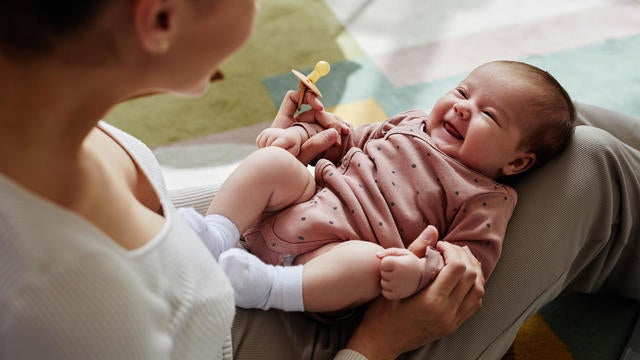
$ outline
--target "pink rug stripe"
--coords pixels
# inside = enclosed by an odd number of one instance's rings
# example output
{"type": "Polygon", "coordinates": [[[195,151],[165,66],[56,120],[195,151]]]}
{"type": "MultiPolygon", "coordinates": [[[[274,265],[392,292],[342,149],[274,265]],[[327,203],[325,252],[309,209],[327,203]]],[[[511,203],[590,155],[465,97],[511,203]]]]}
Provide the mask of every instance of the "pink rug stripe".
{"type": "Polygon", "coordinates": [[[465,36],[443,40],[379,55],[373,55],[373,61],[395,86],[401,87],[424,82],[465,72],[484,62],[499,59],[521,59],[534,54],[545,54],[601,42],[607,39],[624,37],[640,33],[640,4],[620,4],[586,10],[515,25],[504,26],[465,36]]]}

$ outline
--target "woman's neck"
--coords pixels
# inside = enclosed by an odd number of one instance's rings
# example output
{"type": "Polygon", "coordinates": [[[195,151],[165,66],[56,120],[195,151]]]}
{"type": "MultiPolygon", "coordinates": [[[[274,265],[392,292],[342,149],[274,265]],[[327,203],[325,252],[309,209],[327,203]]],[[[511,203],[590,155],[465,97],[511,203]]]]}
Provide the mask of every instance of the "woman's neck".
{"type": "MultiPolygon", "coordinates": [[[[78,148],[87,134],[110,108],[117,102],[117,98],[107,92],[108,86],[104,86],[104,81],[96,76],[96,71],[65,70],[62,65],[34,63],[35,64],[1,67],[4,79],[0,84],[0,131],[1,144],[13,145],[20,144],[23,149],[27,145],[39,147],[54,145],[58,148],[78,148]]],[[[4,65],[0,59],[0,65],[4,65]]]]}
{"type": "Polygon", "coordinates": [[[76,180],[76,176],[83,172],[82,144],[90,132],[104,115],[118,100],[112,85],[118,79],[94,69],[83,70],[74,65],[70,71],[61,64],[38,62],[26,64],[16,64],[0,57],[0,73],[4,74],[0,86],[0,173],[36,192],[49,195],[55,198],[58,192],[66,193],[76,180]]]}
{"type": "Polygon", "coordinates": [[[140,60],[144,53],[140,51],[128,17],[123,15],[130,5],[126,2],[117,2],[117,6],[110,6],[100,17],[97,23],[83,33],[60,42],[50,53],[31,61],[12,60],[0,53],[0,136],[0,150],[25,150],[26,145],[34,148],[33,153],[44,155],[43,150],[68,156],[78,152],[87,135],[113,106],[131,95],[145,91],[137,88],[147,81],[142,74],[145,69],[140,60]],[[114,23],[118,31],[114,33],[114,23]]]}

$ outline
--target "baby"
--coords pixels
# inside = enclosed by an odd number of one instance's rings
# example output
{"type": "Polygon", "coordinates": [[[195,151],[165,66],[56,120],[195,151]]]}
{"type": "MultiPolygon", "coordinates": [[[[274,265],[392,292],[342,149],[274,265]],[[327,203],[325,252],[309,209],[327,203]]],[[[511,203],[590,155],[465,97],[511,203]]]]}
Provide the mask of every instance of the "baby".
{"type": "Polygon", "coordinates": [[[314,177],[294,156],[306,140],[323,129],[314,124],[298,123],[287,129],[266,128],[258,137],[260,149],[244,160],[225,182],[211,204],[206,219],[209,230],[199,230],[201,237],[219,260],[234,288],[237,306],[249,308],[277,308],[289,311],[328,312],[356,307],[380,295],[393,299],[405,298],[427,286],[445,263],[436,246],[436,241],[447,241],[469,249],[481,263],[485,278],[489,277],[499,258],[506,228],[516,203],[517,195],[511,187],[497,182],[503,178],[521,174],[543,164],[562,150],[574,130],[575,111],[569,95],[550,74],[534,66],[515,61],[494,61],[477,67],[453,89],[439,99],[428,114],[420,111],[407,111],[380,123],[364,125],[342,136],[341,146],[330,149],[317,160],[314,177]],[[417,257],[405,247],[420,236],[431,241],[425,257],[417,257]],[[235,247],[239,234],[243,234],[245,250],[235,247]]]}

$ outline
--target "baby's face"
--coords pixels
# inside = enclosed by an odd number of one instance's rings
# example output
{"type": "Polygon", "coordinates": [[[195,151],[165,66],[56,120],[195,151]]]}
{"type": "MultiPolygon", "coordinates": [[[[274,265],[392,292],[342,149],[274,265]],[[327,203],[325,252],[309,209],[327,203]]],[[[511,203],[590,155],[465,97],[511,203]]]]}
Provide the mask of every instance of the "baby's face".
{"type": "Polygon", "coordinates": [[[528,152],[518,148],[523,135],[534,118],[524,112],[524,106],[529,100],[532,86],[498,64],[489,64],[481,66],[475,70],[454,89],[448,92],[436,102],[430,114],[427,129],[438,149],[473,169],[492,178],[516,173],[518,159],[523,156],[527,156],[528,152]]]}

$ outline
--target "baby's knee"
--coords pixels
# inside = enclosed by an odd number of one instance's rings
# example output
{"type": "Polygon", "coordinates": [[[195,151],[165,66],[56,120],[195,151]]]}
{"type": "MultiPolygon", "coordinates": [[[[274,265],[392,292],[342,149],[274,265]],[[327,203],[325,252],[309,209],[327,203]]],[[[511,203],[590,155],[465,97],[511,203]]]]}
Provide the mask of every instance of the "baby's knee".
{"type": "Polygon", "coordinates": [[[255,151],[248,157],[253,161],[264,163],[275,164],[289,164],[292,162],[297,160],[292,154],[283,149],[279,147],[271,146],[266,146],[268,147],[261,148],[255,151]]]}
{"type": "Polygon", "coordinates": [[[281,148],[272,146],[259,149],[251,154],[246,161],[248,165],[261,170],[261,174],[265,177],[265,180],[284,176],[285,177],[293,171],[302,165],[292,154],[281,148]]]}

